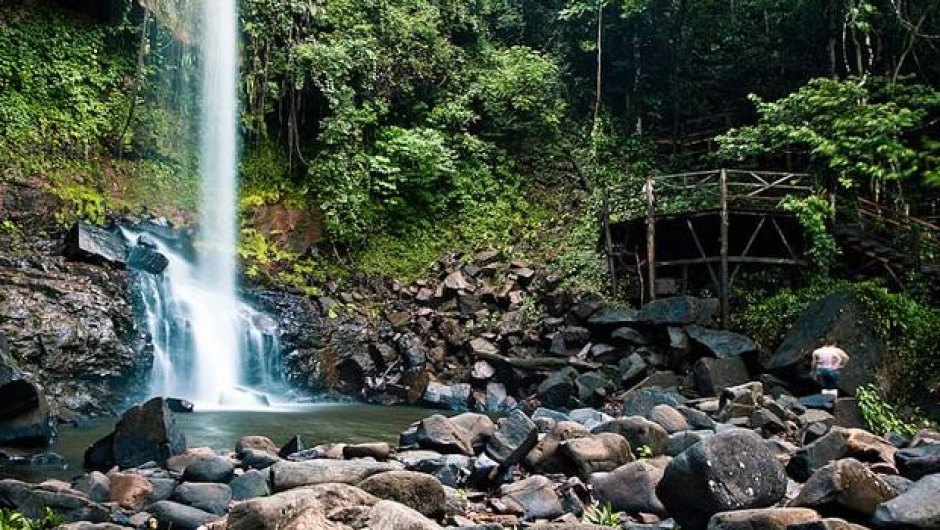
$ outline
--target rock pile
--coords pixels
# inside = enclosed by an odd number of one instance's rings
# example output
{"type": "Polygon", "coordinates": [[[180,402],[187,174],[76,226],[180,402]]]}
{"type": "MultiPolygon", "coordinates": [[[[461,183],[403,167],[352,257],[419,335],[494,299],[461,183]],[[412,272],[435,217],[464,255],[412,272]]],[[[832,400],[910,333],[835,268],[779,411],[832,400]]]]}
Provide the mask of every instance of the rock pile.
{"type": "Polygon", "coordinates": [[[757,345],[745,335],[714,329],[717,301],[684,296],[656,301],[639,310],[610,306],[594,294],[575,299],[559,285],[558,278],[517,261],[502,262],[497,252],[482,252],[471,258],[452,256],[435,264],[436,280],[420,281],[407,286],[392,283],[317,300],[323,313],[337,316],[327,323],[325,347],[291,354],[288,359],[289,377],[296,383],[321,391],[331,389],[376,403],[418,403],[443,409],[504,413],[533,398],[544,406],[573,408],[601,405],[620,391],[640,386],[684,386],[699,396],[719,395],[723,388],[749,381],[751,371],[761,369],[756,363],[757,345]],[[368,319],[361,310],[345,318],[339,308],[371,306],[383,309],[368,319]]]}
{"type": "Polygon", "coordinates": [[[559,411],[540,407],[530,415],[517,410],[494,421],[489,415],[467,412],[451,417],[432,415],[402,431],[398,445],[326,443],[307,449],[296,437],[280,448],[264,436],[244,436],[231,452],[172,445],[176,432],[166,402],[158,398],[125,413],[114,433],[94,445],[137,457],[102,472],[88,472],[67,483],[51,480],[38,485],[0,479],[0,505],[37,517],[46,506],[72,522],[63,528],[82,529],[102,528],[247,529],[362,529],[516,528],[601,529],[587,521],[600,505],[620,519],[620,528],[704,530],[867,528],[937,528],[940,523],[940,433],[925,430],[910,440],[894,435],[890,441],[858,428],[841,426],[828,411],[808,407],[789,394],[768,395],[759,381],[725,389],[724,395],[669,404],[681,397],[669,388],[647,387],[651,392],[628,417],[590,408],[559,411]]]}

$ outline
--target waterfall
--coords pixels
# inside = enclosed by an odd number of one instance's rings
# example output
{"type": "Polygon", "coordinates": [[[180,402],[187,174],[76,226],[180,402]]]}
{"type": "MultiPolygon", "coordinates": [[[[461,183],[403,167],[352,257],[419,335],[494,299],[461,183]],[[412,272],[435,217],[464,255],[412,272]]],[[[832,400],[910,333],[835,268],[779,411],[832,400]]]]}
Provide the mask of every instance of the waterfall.
{"type": "Polygon", "coordinates": [[[268,404],[269,396],[285,394],[285,384],[279,361],[281,347],[277,323],[270,317],[234,295],[222,304],[212,284],[204,282],[199,263],[191,263],[173,246],[151,233],[126,227],[121,229],[129,245],[148,245],[168,259],[168,265],[162,274],[134,271],[134,283],[139,321],[146,328],[153,358],[148,395],[178,397],[192,401],[202,409],[220,407],[248,408],[268,404]],[[217,374],[234,375],[231,379],[223,379],[217,374]],[[228,336],[215,335],[221,331],[232,333],[228,336]]]}
{"type": "Polygon", "coordinates": [[[170,262],[162,274],[135,273],[140,320],[147,329],[154,357],[149,394],[155,396],[171,396],[190,400],[202,409],[221,406],[244,408],[267,404],[267,393],[281,393],[284,387],[277,361],[279,349],[277,323],[238,298],[236,277],[237,215],[237,120],[238,32],[235,0],[203,0],[199,48],[202,68],[199,158],[201,193],[199,225],[195,260],[190,261],[168,241],[160,238],[160,230],[146,229],[147,224],[122,230],[129,244],[147,247],[163,254],[170,262]]]}
{"type": "Polygon", "coordinates": [[[202,303],[192,308],[194,318],[200,326],[193,334],[195,352],[194,370],[200,398],[204,401],[236,386],[239,381],[240,348],[237,323],[230,315],[230,309],[236,301],[235,286],[237,155],[237,119],[238,33],[235,0],[202,0],[202,30],[199,39],[202,66],[199,171],[201,183],[199,242],[195,275],[204,290],[202,303]]]}

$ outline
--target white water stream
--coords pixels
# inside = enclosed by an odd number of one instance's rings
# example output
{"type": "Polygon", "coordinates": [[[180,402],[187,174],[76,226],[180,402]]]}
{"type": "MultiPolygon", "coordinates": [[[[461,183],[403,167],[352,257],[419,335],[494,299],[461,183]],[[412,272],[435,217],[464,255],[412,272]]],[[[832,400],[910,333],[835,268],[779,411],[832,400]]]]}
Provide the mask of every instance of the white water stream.
{"type": "MultiPolygon", "coordinates": [[[[276,322],[239,299],[236,286],[238,123],[238,21],[236,0],[202,0],[199,46],[201,66],[199,171],[201,182],[200,219],[195,263],[191,263],[163,241],[156,240],[157,250],[169,258],[169,265],[162,275],[142,273],[138,281],[144,312],[154,351],[150,394],[182,398],[192,401],[200,408],[248,408],[266,404],[266,397],[260,393],[270,391],[282,381],[276,361],[279,350],[276,322]]],[[[140,233],[125,229],[125,236],[131,244],[137,244],[140,233]]]]}

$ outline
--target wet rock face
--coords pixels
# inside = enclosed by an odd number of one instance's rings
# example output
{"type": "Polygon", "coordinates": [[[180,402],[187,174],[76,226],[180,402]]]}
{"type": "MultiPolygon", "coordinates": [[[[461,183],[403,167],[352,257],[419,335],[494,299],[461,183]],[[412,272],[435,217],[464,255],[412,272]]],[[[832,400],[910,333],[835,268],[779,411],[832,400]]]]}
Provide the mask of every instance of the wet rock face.
{"type": "Polygon", "coordinates": [[[5,353],[3,347],[3,336],[0,332],[0,445],[6,444],[42,446],[50,442],[54,437],[56,432],[48,405],[40,387],[35,383],[29,380],[20,371],[13,367],[12,362],[5,353]]]}
{"type": "Polygon", "coordinates": [[[837,341],[844,350],[849,353],[850,359],[842,371],[839,386],[841,392],[854,395],[857,387],[870,382],[882,358],[882,353],[870,322],[865,318],[858,302],[848,293],[835,293],[813,303],[799,318],[765,367],[769,371],[790,380],[798,380],[802,377],[809,384],[808,377],[812,351],[816,348],[816,341],[821,338],[837,341]]]}
{"type": "Polygon", "coordinates": [[[126,385],[149,365],[146,354],[135,352],[136,332],[132,307],[129,303],[128,280],[126,271],[110,270],[81,263],[66,262],[60,258],[44,257],[32,267],[5,267],[0,259],[0,330],[5,336],[10,357],[22,371],[30,373],[43,384],[43,390],[56,409],[68,409],[87,414],[110,412],[123,396],[126,385]]]}

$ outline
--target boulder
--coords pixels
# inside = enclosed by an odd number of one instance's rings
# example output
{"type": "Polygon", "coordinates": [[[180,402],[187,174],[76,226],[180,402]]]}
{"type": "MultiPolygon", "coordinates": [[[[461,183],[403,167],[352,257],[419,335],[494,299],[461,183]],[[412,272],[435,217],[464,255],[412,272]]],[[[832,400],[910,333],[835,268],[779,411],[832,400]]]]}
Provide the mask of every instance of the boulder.
{"type": "Polygon", "coordinates": [[[486,443],[496,430],[496,426],[492,419],[487,415],[476,413],[465,413],[449,418],[450,422],[463,430],[469,437],[471,445],[476,449],[482,449],[486,443]]]}
{"type": "Polygon", "coordinates": [[[472,459],[465,455],[443,455],[429,451],[409,451],[404,453],[400,453],[395,457],[404,464],[406,469],[426,474],[432,476],[446,486],[455,487],[462,485],[471,474],[472,466],[472,459]]]}
{"type": "Polygon", "coordinates": [[[256,470],[252,469],[234,478],[229,484],[232,495],[232,500],[238,501],[267,496],[271,495],[270,478],[270,474],[269,470],[256,470]]]}
{"type": "Polygon", "coordinates": [[[623,346],[642,346],[648,344],[649,340],[641,333],[634,328],[625,326],[617,329],[610,333],[611,342],[623,346]]]}
{"type": "Polygon", "coordinates": [[[20,481],[9,479],[0,479],[0,506],[17,510],[27,517],[37,519],[44,517],[46,507],[67,521],[86,521],[96,523],[108,521],[110,513],[109,509],[88,499],[80,492],[70,489],[67,484],[54,481],[50,481],[40,484],[28,484],[20,481]]]}
{"type": "Polygon", "coordinates": [[[295,453],[305,450],[306,446],[299,435],[295,435],[279,449],[278,454],[281,458],[286,458],[295,453]]]}
{"type": "Polygon", "coordinates": [[[337,460],[320,459],[300,462],[281,461],[271,467],[271,481],[274,491],[279,492],[304,486],[333,483],[356,484],[368,477],[375,474],[399,469],[392,463],[383,463],[364,460],[337,460]]]}
{"type": "Polygon", "coordinates": [[[698,325],[689,325],[685,330],[692,342],[703,350],[708,355],[720,359],[736,357],[757,351],[757,345],[749,337],[730,331],[709,329],[698,325]]]}
{"type": "Polygon", "coordinates": [[[443,485],[434,477],[423,473],[403,470],[378,473],[367,478],[357,485],[360,489],[381,499],[390,500],[403,504],[417,511],[426,516],[435,516],[443,513],[445,506],[445,493],[443,485]]]}
{"type": "Polygon", "coordinates": [[[169,260],[161,253],[147,246],[138,245],[131,248],[127,256],[126,266],[129,268],[142,271],[152,274],[160,274],[169,266],[169,260]]]}
{"type": "Polygon", "coordinates": [[[441,528],[437,523],[425,517],[419,512],[407,506],[393,501],[384,500],[379,502],[371,509],[368,524],[369,530],[440,530],[441,528]]]}
{"type": "Polygon", "coordinates": [[[599,332],[609,332],[628,325],[636,323],[636,318],[638,311],[634,309],[624,309],[609,307],[605,307],[592,314],[587,320],[588,326],[593,329],[599,332]]]}
{"type": "Polygon", "coordinates": [[[299,530],[306,528],[345,530],[329,521],[325,516],[339,508],[350,506],[373,506],[379,501],[373,496],[352,485],[337,483],[331,483],[289,490],[267,497],[257,498],[233,504],[227,519],[226,530],[284,530],[291,521],[306,511],[313,510],[319,517],[306,521],[310,524],[293,527],[299,530]]]}
{"type": "Polygon", "coordinates": [[[663,469],[644,461],[628,463],[609,472],[596,473],[591,476],[589,481],[598,502],[602,505],[609,503],[614,511],[624,511],[632,514],[641,513],[650,513],[664,518],[668,515],[663,505],[656,494],[656,488],[663,476],[663,469]]]}
{"type": "Polygon", "coordinates": [[[569,366],[553,373],[538,386],[537,391],[539,400],[543,406],[551,408],[562,408],[566,407],[570,398],[575,394],[576,388],[575,379],[578,375],[577,371],[569,366]]]}
{"type": "Polygon", "coordinates": [[[227,512],[229,505],[233,499],[232,489],[227,484],[207,483],[195,483],[185,482],[176,487],[172,495],[173,500],[216,515],[223,515],[227,512]]]}
{"type": "Polygon", "coordinates": [[[71,226],[66,236],[64,254],[71,259],[100,265],[106,264],[121,268],[125,267],[127,263],[127,248],[123,237],[120,233],[80,221],[71,226]]]}
{"type": "Polygon", "coordinates": [[[219,516],[190,506],[172,501],[165,500],[156,502],[148,507],[147,511],[153,515],[161,524],[160,528],[169,528],[183,530],[196,530],[202,526],[219,519],[219,516]]]}
{"type": "Polygon", "coordinates": [[[687,421],[684,415],[674,408],[665,404],[661,404],[653,407],[647,418],[660,425],[670,434],[682,431],[690,430],[692,428],[687,421]]]}
{"type": "Polygon", "coordinates": [[[940,444],[935,443],[933,444],[907,448],[899,450],[895,454],[895,461],[901,474],[910,479],[916,481],[927,475],[940,473],[940,444]]]}
{"type": "Polygon", "coordinates": [[[279,449],[270,438],[263,436],[243,436],[236,444],[235,451],[238,455],[242,453],[247,449],[251,449],[258,450],[277,455],[279,451],[279,449]]]}
{"type": "Polygon", "coordinates": [[[524,463],[528,468],[538,473],[573,473],[572,462],[560,457],[558,450],[562,444],[567,440],[589,436],[591,432],[581,424],[571,421],[560,421],[555,424],[546,435],[541,437],[531,451],[525,456],[524,463]]]}
{"type": "Polygon", "coordinates": [[[183,453],[186,449],[186,442],[183,434],[178,428],[169,410],[166,398],[153,398],[142,405],[134,406],[123,414],[112,433],[97,441],[85,453],[85,466],[95,469],[105,469],[115,465],[125,468],[135,467],[147,462],[153,461],[164,467],[170,457],[183,453]]]}
{"type": "Polygon", "coordinates": [[[144,476],[134,473],[111,472],[107,476],[109,483],[109,501],[117,503],[121,507],[130,510],[140,511],[153,501],[154,488],[151,482],[144,476]]]}
{"type": "Polygon", "coordinates": [[[282,459],[277,454],[257,449],[253,449],[249,448],[242,451],[239,455],[243,466],[250,469],[264,469],[272,465],[282,459]]]}
{"type": "Polygon", "coordinates": [[[601,433],[592,435],[574,438],[561,443],[558,455],[572,462],[574,468],[582,480],[587,480],[592,473],[610,471],[635,459],[625,438],[619,434],[609,433],[601,433]]]}
{"type": "Polygon", "coordinates": [[[577,396],[579,401],[590,406],[596,406],[601,404],[606,400],[609,390],[614,388],[611,382],[602,374],[598,372],[589,372],[580,375],[576,378],[575,383],[577,390],[577,396]]]}
{"type": "Polygon", "coordinates": [[[523,514],[524,520],[545,519],[552,519],[565,513],[558,495],[551,481],[546,477],[539,475],[535,475],[528,478],[505,485],[500,487],[500,501],[512,511],[523,514]]]}
{"type": "Polygon", "coordinates": [[[182,475],[183,481],[196,482],[202,482],[225,483],[229,482],[234,476],[234,466],[229,460],[223,457],[215,455],[205,455],[197,457],[189,464],[185,468],[182,475]]]}
{"type": "Polygon", "coordinates": [[[667,510],[682,527],[691,530],[704,529],[713,514],[725,511],[769,507],[779,501],[786,493],[787,479],[783,466],[778,462],[759,436],[749,430],[731,429],[714,435],[693,446],[673,459],[666,468],[663,477],[656,490],[658,496],[667,510]]]}
{"type": "Polygon", "coordinates": [[[418,445],[423,448],[438,451],[442,453],[457,453],[471,456],[475,454],[473,448],[473,441],[470,434],[447,418],[441,415],[433,415],[420,421],[416,427],[415,438],[418,445]]]}
{"type": "Polygon", "coordinates": [[[639,449],[645,446],[654,454],[663,454],[669,440],[669,435],[663,427],[656,423],[638,416],[631,416],[606,422],[592,429],[593,433],[611,432],[623,436],[628,442],[631,448],[639,449]]]}
{"type": "Polygon", "coordinates": [[[463,383],[451,385],[447,385],[432,381],[429,382],[422,398],[423,402],[429,406],[447,410],[467,410],[472,390],[471,385],[463,383]]]}
{"type": "Polygon", "coordinates": [[[878,528],[903,528],[932,529],[940,528],[940,474],[933,474],[924,477],[918,481],[906,492],[890,500],[879,505],[876,509],[871,521],[878,528]]]}
{"type": "Polygon", "coordinates": [[[717,310],[717,300],[696,298],[689,296],[677,296],[679,297],[662,298],[650,302],[641,309],[636,316],[636,321],[658,326],[675,325],[686,325],[696,323],[706,325],[711,322],[717,310]]]}
{"type": "Polygon", "coordinates": [[[648,375],[649,367],[645,360],[637,353],[634,353],[620,360],[618,364],[618,370],[620,378],[620,382],[623,387],[629,388],[637,384],[648,375]]]}
{"type": "Polygon", "coordinates": [[[762,509],[751,509],[736,511],[729,511],[715,514],[708,523],[707,530],[787,530],[792,526],[816,521],[820,519],[820,515],[811,509],[801,508],[764,508],[762,509]]]}
{"type": "Polygon", "coordinates": [[[110,481],[107,476],[100,472],[96,471],[76,477],[71,484],[73,489],[84,494],[91,500],[95,502],[105,502],[109,500],[110,492],[110,481]]]}
{"type": "Polygon", "coordinates": [[[623,399],[623,408],[622,412],[624,416],[639,416],[646,417],[656,405],[665,404],[675,407],[684,403],[685,399],[676,392],[668,389],[652,387],[631,390],[625,393],[623,399]]]}
{"type": "Polygon", "coordinates": [[[823,513],[838,513],[849,512],[867,519],[871,517],[878,505],[897,496],[896,490],[856,459],[846,458],[829,464],[816,471],[806,482],[797,497],[791,502],[789,506],[812,508],[823,513]]]}
{"type": "Polygon", "coordinates": [[[387,460],[391,451],[389,444],[384,442],[375,442],[371,443],[365,443],[343,446],[343,457],[347,459],[364,458],[372,458],[381,461],[387,460]]]}
{"type": "Polygon", "coordinates": [[[538,430],[534,423],[521,411],[515,410],[507,417],[500,420],[496,430],[486,446],[486,453],[504,468],[508,467],[522,460],[536,444],[538,440],[538,430]]]}
{"type": "Polygon", "coordinates": [[[851,356],[841,374],[839,390],[853,396],[858,387],[871,382],[882,359],[882,352],[871,324],[865,316],[860,303],[848,291],[832,294],[813,303],[803,312],[765,366],[768,371],[788,380],[809,382],[809,370],[812,352],[816,347],[817,340],[823,338],[836,341],[851,356]]]}
{"type": "Polygon", "coordinates": [[[695,362],[692,368],[696,388],[702,396],[719,396],[726,388],[746,384],[749,380],[749,375],[743,359],[739,357],[718,358],[704,357],[695,362]]]}

